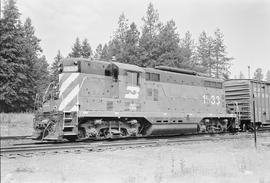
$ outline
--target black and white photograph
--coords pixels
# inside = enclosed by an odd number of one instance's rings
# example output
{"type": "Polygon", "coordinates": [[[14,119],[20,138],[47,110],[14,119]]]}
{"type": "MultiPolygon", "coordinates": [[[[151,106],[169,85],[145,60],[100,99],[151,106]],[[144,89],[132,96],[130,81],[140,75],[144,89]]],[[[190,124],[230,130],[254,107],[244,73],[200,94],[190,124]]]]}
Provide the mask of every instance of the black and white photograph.
{"type": "Polygon", "coordinates": [[[0,0],[0,147],[1,183],[270,183],[270,0],[76,0],[0,0]]]}

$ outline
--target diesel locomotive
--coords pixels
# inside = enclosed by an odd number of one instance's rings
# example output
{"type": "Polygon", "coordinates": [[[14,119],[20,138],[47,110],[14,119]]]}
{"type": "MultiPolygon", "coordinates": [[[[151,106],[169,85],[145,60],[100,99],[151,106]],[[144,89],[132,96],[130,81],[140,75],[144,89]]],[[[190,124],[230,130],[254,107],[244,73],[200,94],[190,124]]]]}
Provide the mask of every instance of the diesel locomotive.
{"type": "Polygon", "coordinates": [[[145,68],[129,64],[79,58],[68,58],[63,60],[59,68],[59,83],[56,87],[52,82],[42,98],[42,103],[35,115],[33,126],[34,130],[33,138],[45,140],[61,140],[66,139],[70,140],[83,139],[98,139],[120,137],[159,136],[176,135],[198,133],[210,133],[230,131],[234,130],[238,128],[239,122],[235,114],[229,114],[226,109],[225,94],[224,88],[222,80],[207,77],[194,71],[180,69],[163,66],[158,66],[154,68],[145,68]]]}

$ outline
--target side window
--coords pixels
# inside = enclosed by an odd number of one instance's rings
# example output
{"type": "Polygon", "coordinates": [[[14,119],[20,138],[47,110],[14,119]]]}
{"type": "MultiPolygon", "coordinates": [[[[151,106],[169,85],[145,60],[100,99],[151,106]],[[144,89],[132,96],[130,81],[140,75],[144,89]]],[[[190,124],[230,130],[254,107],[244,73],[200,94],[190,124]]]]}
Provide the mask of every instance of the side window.
{"type": "Polygon", "coordinates": [[[151,76],[151,80],[154,81],[160,81],[160,75],[155,73],[152,73],[151,76]]]}
{"type": "Polygon", "coordinates": [[[160,81],[160,75],[159,74],[146,72],[145,75],[145,80],[148,81],[160,81]]]}
{"type": "Polygon", "coordinates": [[[135,72],[133,72],[127,71],[126,78],[127,83],[132,86],[138,86],[139,84],[139,73],[135,72]]]}
{"type": "Polygon", "coordinates": [[[145,74],[145,80],[150,80],[150,74],[151,73],[147,72],[145,74]]]}

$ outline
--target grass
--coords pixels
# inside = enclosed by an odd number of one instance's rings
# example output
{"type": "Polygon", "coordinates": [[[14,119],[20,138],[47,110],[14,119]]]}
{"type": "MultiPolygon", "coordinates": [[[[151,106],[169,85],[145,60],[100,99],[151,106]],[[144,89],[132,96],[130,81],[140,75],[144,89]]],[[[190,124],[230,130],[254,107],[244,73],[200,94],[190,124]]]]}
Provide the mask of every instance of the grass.
{"type": "MultiPolygon", "coordinates": [[[[122,181],[130,183],[136,182],[156,182],[160,183],[167,182],[183,183],[187,182],[204,183],[204,182],[211,183],[229,183],[227,182],[239,183],[243,182],[248,183],[270,183],[270,177],[269,173],[270,167],[270,147],[262,145],[265,142],[269,142],[270,138],[259,137],[259,139],[257,150],[254,146],[252,139],[239,139],[217,142],[207,142],[199,144],[193,143],[195,144],[175,146],[160,147],[160,150],[153,150],[144,154],[139,154],[140,157],[144,157],[145,166],[139,167],[146,172],[140,172],[138,177],[130,176],[122,181]],[[152,164],[147,162],[152,161],[152,164]],[[145,155],[149,153],[150,155],[145,155]]],[[[136,168],[132,172],[136,173],[136,168]]],[[[138,152],[136,152],[137,157],[138,152]]]]}
{"type": "Polygon", "coordinates": [[[167,180],[164,182],[177,182],[177,180],[181,180],[184,182],[208,182],[206,181],[215,182],[226,182],[226,180],[229,182],[256,182],[263,183],[267,180],[266,182],[270,183],[268,174],[269,168],[269,148],[261,146],[257,149],[255,149],[252,140],[247,141],[245,140],[234,140],[236,141],[226,142],[222,143],[216,147],[209,143],[209,146],[201,149],[198,153],[198,149],[190,151],[190,156],[183,156],[186,158],[175,158],[175,155],[171,154],[171,171],[166,174],[168,175],[162,175],[158,172],[155,176],[159,178],[159,180],[167,180]]]}
{"type": "Polygon", "coordinates": [[[1,134],[0,136],[18,136],[31,135],[32,133],[33,120],[34,114],[32,113],[0,113],[0,118],[1,134]]]}

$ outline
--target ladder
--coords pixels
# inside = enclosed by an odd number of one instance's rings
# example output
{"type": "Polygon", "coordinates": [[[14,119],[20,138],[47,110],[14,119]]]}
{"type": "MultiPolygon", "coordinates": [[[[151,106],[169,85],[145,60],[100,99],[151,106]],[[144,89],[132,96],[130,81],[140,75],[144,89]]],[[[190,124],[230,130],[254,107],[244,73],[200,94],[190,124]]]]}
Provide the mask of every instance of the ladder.
{"type": "Polygon", "coordinates": [[[77,135],[77,118],[76,116],[77,114],[73,112],[69,111],[64,111],[63,120],[63,130],[64,136],[68,136],[77,135]]]}

